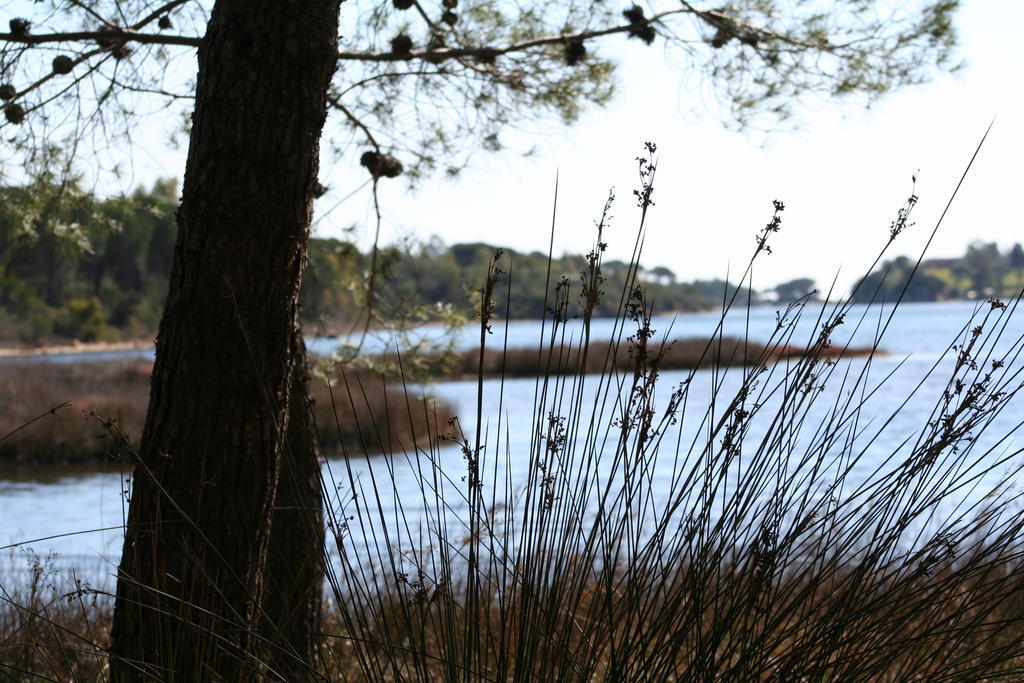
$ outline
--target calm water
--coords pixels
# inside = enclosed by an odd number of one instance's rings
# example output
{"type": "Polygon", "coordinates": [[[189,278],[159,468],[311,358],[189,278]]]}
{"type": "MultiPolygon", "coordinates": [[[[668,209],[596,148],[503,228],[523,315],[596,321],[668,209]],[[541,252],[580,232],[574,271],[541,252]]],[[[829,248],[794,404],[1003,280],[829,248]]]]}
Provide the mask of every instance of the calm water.
{"type": "MultiPolygon", "coordinates": [[[[56,553],[58,565],[74,566],[97,584],[107,583],[120,554],[120,525],[124,517],[124,472],[39,468],[0,472],[0,547],[0,567],[25,566],[27,553],[56,553]]],[[[867,403],[859,425],[865,428],[866,454],[853,478],[866,477],[907,438],[922,428],[944,387],[956,355],[949,348],[981,321],[990,307],[960,302],[904,305],[892,319],[878,346],[888,352],[866,368],[862,359],[836,365],[836,373],[869,373],[865,387],[878,388],[867,403]],[[897,404],[910,396],[905,406],[893,414],[897,404]]],[[[466,463],[460,450],[449,445],[432,455],[414,453],[391,458],[331,460],[324,473],[337,493],[331,507],[350,519],[348,537],[357,541],[374,533],[367,525],[382,523],[412,538],[438,520],[428,513],[436,499],[421,489],[419,472],[432,458],[449,481],[437,484],[448,489],[447,500],[457,500],[466,463]],[[376,480],[380,498],[364,494],[372,476],[376,480]]],[[[484,430],[489,437],[484,456],[488,472],[497,476],[498,488],[517,494],[527,477],[525,463],[534,427],[535,380],[487,381],[483,406],[484,430]]],[[[664,406],[673,387],[689,378],[688,412],[660,453],[663,464],[654,468],[650,484],[655,491],[668,491],[677,439],[684,454],[701,432],[700,419],[717,386],[723,404],[740,382],[741,370],[725,374],[664,372],[658,404],[664,406]]],[[[891,307],[855,307],[833,336],[834,342],[869,347],[890,318],[891,307]]],[[[1017,400],[991,422],[977,448],[994,448],[994,457],[1024,447],[1024,436],[1015,436],[1024,411],[1017,400]]],[[[761,308],[731,316],[725,323],[725,334],[765,341],[779,329],[775,309],[761,308]]],[[[714,332],[720,317],[714,313],[655,319],[656,339],[706,336],[714,332]]],[[[429,391],[455,405],[464,431],[472,437],[476,411],[476,384],[469,381],[437,384],[429,391]]],[[[540,331],[538,322],[523,321],[495,327],[488,343],[494,346],[536,347],[540,331]]],[[[849,400],[850,387],[836,374],[817,400],[808,419],[808,440],[816,421],[824,421],[831,405],[849,400]]],[[[985,323],[986,333],[1001,330],[993,339],[997,349],[1009,347],[1024,334],[1024,315],[1009,317],[1005,310],[985,323]]],[[[792,343],[804,343],[818,332],[822,308],[808,306],[799,322],[781,330],[792,335],[792,343]]],[[[616,411],[614,395],[597,413],[592,423],[600,431],[607,429],[616,411]]],[[[609,338],[617,328],[613,320],[595,320],[593,338],[609,338]]],[[[480,332],[470,328],[459,337],[458,346],[471,349],[480,332]]],[[[567,409],[553,402],[538,409],[540,414],[566,415],[567,409]]],[[[310,347],[323,354],[337,341],[313,340],[310,347]]],[[[764,433],[765,425],[753,422],[748,438],[752,443],[764,433]]],[[[566,338],[579,337],[579,324],[566,327],[566,338]]],[[[751,397],[771,408],[774,397],[751,397]]],[[[392,342],[375,337],[370,350],[392,342]]],[[[766,376],[761,390],[771,387],[773,379],[766,376]]],[[[585,397],[596,396],[592,387],[583,391],[585,397]]]]}

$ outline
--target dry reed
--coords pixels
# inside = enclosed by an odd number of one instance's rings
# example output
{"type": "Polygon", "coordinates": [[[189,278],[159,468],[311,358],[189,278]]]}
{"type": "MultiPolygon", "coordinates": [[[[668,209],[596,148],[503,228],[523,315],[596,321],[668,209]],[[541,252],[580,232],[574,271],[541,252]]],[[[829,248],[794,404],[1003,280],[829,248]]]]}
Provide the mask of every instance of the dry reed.
{"type": "MultiPolygon", "coordinates": [[[[0,465],[58,465],[108,462],[110,443],[103,421],[112,420],[133,443],[140,437],[145,417],[152,364],[147,361],[99,361],[72,363],[40,361],[9,361],[0,364],[0,465]],[[19,429],[39,416],[43,416],[27,428],[19,429]]],[[[355,450],[366,448],[373,452],[413,445],[412,435],[438,432],[420,420],[423,412],[406,410],[406,395],[401,385],[358,372],[362,387],[358,400],[332,406],[329,390],[322,380],[314,380],[310,387],[321,445],[327,454],[337,453],[343,446],[355,450]],[[368,424],[372,415],[390,428],[361,435],[351,426],[358,423],[368,424]]],[[[438,405],[431,409],[443,425],[450,416],[451,407],[438,405]]]]}

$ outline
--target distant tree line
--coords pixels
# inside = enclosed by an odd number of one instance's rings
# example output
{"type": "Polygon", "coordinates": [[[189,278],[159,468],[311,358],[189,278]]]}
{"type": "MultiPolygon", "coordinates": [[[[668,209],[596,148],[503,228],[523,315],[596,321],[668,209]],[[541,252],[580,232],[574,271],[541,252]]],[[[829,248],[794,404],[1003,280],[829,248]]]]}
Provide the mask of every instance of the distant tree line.
{"type": "MultiPolygon", "coordinates": [[[[481,242],[447,245],[435,236],[425,241],[387,247],[378,256],[378,276],[372,293],[374,310],[389,320],[440,302],[461,313],[472,316],[478,310],[479,289],[485,280],[488,265],[499,247],[481,242]]],[[[370,258],[350,244],[334,239],[312,239],[310,261],[303,284],[302,299],[304,317],[328,329],[345,324],[351,312],[364,307],[370,258]]],[[[555,305],[553,291],[559,282],[564,283],[567,315],[573,315],[581,309],[582,273],[589,268],[585,255],[567,254],[550,259],[542,251],[524,252],[503,248],[500,265],[505,272],[502,282],[510,287],[511,296],[502,295],[496,314],[514,319],[538,318],[555,305]]],[[[643,285],[657,313],[704,311],[720,307],[724,298],[733,296],[735,286],[722,280],[678,281],[676,275],[668,268],[638,269],[634,275],[626,262],[611,259],[602,263],[603,294],[594,315],[615,316],[627,280],[633,276],[643,285]]],[[[737,295],[741,301],[761,302],[758,294],[742,287],[737,295]]]]}
{"type": "MultiPolygon", "coordinates": [[[[74,339],[85,341],[143,337],[155,333],[165,298],[176,233],[177,185],[172,181],[160,181],[125,198],[101,200],[73,185],[40,184],[30,187],[0,187],[0,341],[32,343],[74,339]]],[[[434,237],[381,248],[375,260],[348,241],[316,237],[310,243],[309,260],[301,291],[303,317],[309,331],[334,332],[352,324],[370,303],[379,318],[424,320],[439,306],[466,316],[474,314],[487,266],[497,247],[483,243],[446,244],[434,237]],[[370,286],[370,269],[377,271],[370,286]]],[[[513,294],[507,300],[507,316],[514,319],[539,318],[554,303],[550,292],[558,281],[565,281],[568,315],[579,309],[582,272],[588,267],[585,255],[558,255],[549,264],[547,254],[504,249],[502,263],[513,294]]],[[[679,281],[672,271],[663,267],[640,269],[636,273],[657,313],[712,310],[733,294],[734,287],[722,280],[679,281]]],[[[604,293],[596,315],[614,315],[631,269],[627,263],[613,259],[603,263],[604,293]]],[[[796,288],[779,286],[794,297],[805,294],[814,283],[798,279],[796,288]]],[[[743,288],[738,294],[740,301],[760,302],[758,294],[743,288]]],[[[504,298],[497,314],[506,315],[504,298]]]]}
{"type": "Polygon", "coordinates": [[[1024,249],[1019,242],[1003,253],[996,244],[977,241],[970,244],[964,254],[957,258],[935,258],[923,260],[914,274],[915,261],[903,256],[885,262],[864,278],[855,286],[852,294],[853,300],[864,303],[871,301],[895,301],[906,287],[905,301],[936,301],[994,296],[1005,297],[1010,296],[1024,288],[1024,249]]]}

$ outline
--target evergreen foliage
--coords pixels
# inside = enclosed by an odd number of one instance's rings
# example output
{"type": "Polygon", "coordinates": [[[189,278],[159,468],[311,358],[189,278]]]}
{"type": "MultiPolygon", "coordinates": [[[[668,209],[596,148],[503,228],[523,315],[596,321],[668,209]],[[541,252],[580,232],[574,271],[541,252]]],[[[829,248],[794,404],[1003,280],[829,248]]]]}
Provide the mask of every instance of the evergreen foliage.
{"type": "MultiPolygon", "coordinates": [[[[555,119],[571,124],[589,107],[609,103],[620,84],[613,55],[623,41],[666,47],[688,90],[684,107],[700,110],[710,101],[711,113],[731,128],[788,128],[800,121],[803,101],[826,101],[868,104],[899,88],[928,81],[937,71],[958,69],[956,18],[958,0],[931,0],[897,4],[852,0],[830,3],[753,0],[632,3],[522,3],[395,0],[388,2],[346,4],[342,12],[344,38],[327,100],[332,116],[326,131],[328,158],[353,166],[365,153],[389,157],[410,185],[434,173],[459,174],[478,150],[497,152],[510,146],[508,129],[555,119]]],[[[116,0],[87,3],[39,0],[5,8],[16,31],[0,32],[0,129],[8,145],[0,150],[0,166],[30,174],[64,165],[76,155],[88,155],[90,170],[117,172],[121,159],[110,151],[134,144],[135,118],[161,111],[170,114],[163,123],[187,121],[195,102],[189,60],[203,38],[214,2],[207,0],[126,3],[116,0]],[[79,116],[46,115],[60,109],[82,112],[79,116]]]]}
{"type": "Polygon", "coordinates": [[[955,258],[931,258],[923,260],[918,264],[904,256],[886,261],[860,281],[851,294],[854,301],[861,303],[872,301],[895,301],[906,287],[905,300],[918,302],[992,297],[1011,297],[1024,288],[1024,250],[1018,242],[1005,252],[1001,252],[997,244],[975,241],[969,245],[962,256],[955,258]]]}
{"type": "Polygon", "coordinates": [[[132,198],[99,200],[73,186],[0,187],[0,330],[0,341],[43,342],[54,339],[101,340],[120,337],[136,337],[154,334],[164,300],[176,233],[174,218],[176,187],[170,182],[158,182],[149,191],[138,190],[132,198]]]}

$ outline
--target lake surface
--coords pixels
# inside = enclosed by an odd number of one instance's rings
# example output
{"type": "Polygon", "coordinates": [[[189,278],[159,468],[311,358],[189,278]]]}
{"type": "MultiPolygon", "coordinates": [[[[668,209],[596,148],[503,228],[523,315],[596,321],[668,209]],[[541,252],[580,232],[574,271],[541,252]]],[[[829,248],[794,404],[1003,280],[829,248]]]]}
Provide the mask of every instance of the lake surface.
{"type": "MultiPolygon", "coordinates": [[[[795,457],[815,445],[815,426],[826,423],[837,405],[866,400],[857,418],[858,448],[864,452],[850,479],[868,478],[926,425],[944,389],[959,352],[950,345],[965,343],[974,327],[983,324],[978,357],[980,373],[986,371],[995,355],[1018,344],[1024,332],[1024,316],[969,302],[902,305],[893,317],[891,306],[852,307],[832,336],[834,345],[877,346],[888,352],[870,361],[855,358],[824,370],[833,373],[804,418],[805,433],[791,445],[795,457]]],[[[97,585],[109,585],[120,553],[127,471],[35,468],[0,472],[0,547],[0,567],[25,567],[31,554],[56,553],[58,566],[74,567],[97,585]]],[[[437,449],[385,457],[334,459],[325,464],[325,477],[334,492],[331,507],[347,522],[346,545],[370,550],[366,543],[379,523],[408,539],[425,538],[426,529],[438,524],[457,525],[467,463],[462,450],[451,443],[437,449]],[[432,486],[444,488],[453,508],[438,513],[432,486]],[[439,476],[438,483],[422,486],[424,471],[439,476]],[[377,497],[369,488],[376,480],[377,497]]],[[[485,381],[481,410],[486,446],[483,452],[485,498],[499,504],[520,495],[529,475],[527,463],[541,420],[570,416],[570,436],[592,433],[607,439],[622,408],[618,391],[602,391],[591,378],[576,395],[586,414],[574,427],[566,401],[574,383],[539,399],[535,379],[485,381]]],[[[655,496],[667,494],[678,471],[675,455],[699,451],[708,407],[726,405],[742,382],[744,370],[662,373],[654,406],[663,411],[675,387],[686,386],[686,413],[664,436],[657,463],[650,469],[649,484],[655,496]]],[[[817,305],[805,307],[799,320],[779,319],[773,308],[757,308],[728,316],[723,333],[762,342],[782,333],[801,345],[814,338],[832,311],[817,305]]],[[[1011,455],[1024,446],[1024,431],[1018,437],[1023,405],[1015,398],[989,422],[974,447],[991,459],[1011,455]]],[[[654,319],[655,340],[711,336],[720,320],[719,314],[694,314],[654,319]]],[[[456,407],[463,433],[472,441],[477,413],[476,382],[445,382],[427,389],[456,407]]],[[[494,324],[489,346],[536,347],[542,329],[537,321],[515,321],[506,326],[494,324]]],[[[766,373],[748,400],[770,416],[779,399],[770,387],[785,384],[784,363],[766,373]]],[[[629,336],[615,320],[596,320],[591,333],[595,340],[629,336]]],[[[1020,359],[1010,358],[1005,369],[1009,392],[1019,384],[1020,359]]],[[[479,328],[469,327],[458,336],[457,347],[470,349],[479,339],[479,328]]],[[[743,443],[755,444],[771,427],[753,420],[743,443]]],[[[982,497],[1004,467],[964,495],[982,497]]],[[[559,332],[567,340],[579,338],[582,327],[575,321],[559,332]]],[[[337,340],[310,340],[311,349],[325,354],[337,340]]],[[[372,352],[394,342],[377,335],[364,347],[372,352]]],[[[427,328],[418,334],[436,335],[439,331],[427,328]]],[[[64,362],[85,362],[81,356],[64,362]]]]}

